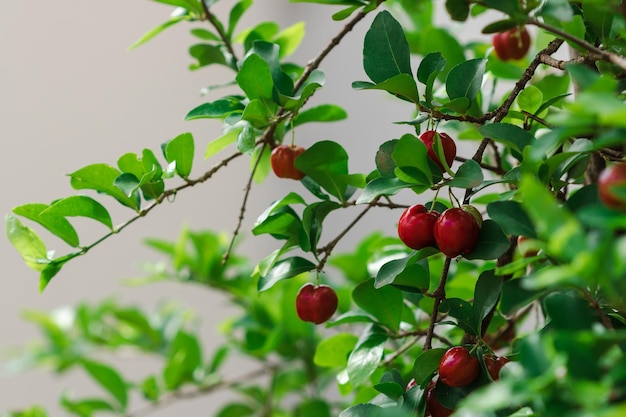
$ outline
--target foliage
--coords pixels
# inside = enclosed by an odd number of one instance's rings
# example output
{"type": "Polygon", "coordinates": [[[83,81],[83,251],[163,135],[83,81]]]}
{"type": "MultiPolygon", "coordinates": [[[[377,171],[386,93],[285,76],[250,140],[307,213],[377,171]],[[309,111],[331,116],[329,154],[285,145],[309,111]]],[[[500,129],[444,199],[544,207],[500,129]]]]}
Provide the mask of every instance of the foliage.
{"type": "MultiPolygon", "coordinates": [[[[148,244],[168,258],[167,264],[153,265],[144,281],[168,280],[199,285],[223,293],[241,312],[222,324],[229,341],[212,354],[204,351],[188,311],[168,304],[150,313],[112,300],[51,313],[29,312],[27,318],[41,328],[44,340],[17,360],[28,366],[50,365],[59,374],[78,367],[103,389],[99,398],[60,398],[66,412],[85,417],[104,413],[131,416],[221,389],[237,391],[240,399],[225,405],[216,416],[424,416],[430,381],[437,401],[463,416],[622,416],[626,410],[626,235],[626,215],[599,200],[597,179],[604,167],[624,160],[624,83],[626,35],[626,9],[619,1],[446,0],[447,20],[475,26],[477,17],[488,17],[482,41],[466,43],[447,28],[435,25],[435,1],[309,0],[320,7],[335,6],[332,18],[346,24],[305,67],[288,60],[305,34],[301,24],[282,29],[270,21],[243,30],[236,27],[253,0],[235,2],[226,17],[213,14],[214,0],[154,0],[176,8],[169,19],[134,43],[135,48],[173,25],[189,21],[198,43],[190,47],[194,71],[217,65],[230,67],[238,93],[219,97],[188,111],[187,120],[217,119],[225,134],[203,145],[205,157],[220,156],[220,163],[198,177],[192,168],[197,144],[191,133],[183,133],[155,149],[124,153],[114,165],[104,162],[83,167],[68,175],[76,194],[47,203],[28,203],[15,208],[6,218],[7,236],[29,267],[40,274],[40,291],[74,258],[82,256],[148,214],[170,197],[207,181],[236,158],[250,158],[249,182],[240,211],[242,220],[250,188],[271,173],[269,154],[277,145],[297,142],[297,127],[305,123],[342,121],[347,113],[335,103],[309,106],[309,99],[324,86],[323,60],[368,14],[373,16],[363,40],[363,68],[369,80],[353,80],[355,90],[382,90],[415,112],[402,137],[383,139],[367,173],[350,172],[347,149],[335,140],[319,140],[295,160],[295,167],[306,175],[298,192],[281,195],[256,219],[251,235],[270,235],[277,247],[255,266],[234,250],[233,240],[241,231],[241,219],[231,239],[210,231],[183,231],[177,242],[149,240],[148,244]],[[438,211],[467,204],[477,207],[485,217],[474,251],[453,260],[432,247],[411,251],[394,236],[384,236],[362,221],[370,210],[391,208],[390,223],[407,207],[392,201],[399,193],[438,211]],[[293,303],[300,285],[310,281],[331,284],[339,292],[339,312],[325,327],[299,321],[293,303]],[[447,347],[465,344],[481,362],[481,376],[466,387],[451,388],[436,380],[439,361],[447,347]],[[419,135],[431,128],[474,143],[475,154],[441,170],[433,161],[419,135]],[[491,34],[524,25],[533,29],[533,51],[521,60],[501,62],[490,47],[491,34]],[[161,359],[161,370],[141,378],[124,374],[114,362],[101,357],[126,348],[161,359]],[[68,218],[78,216],[98,221],[107,229],[102,237],[86,245],[68,218]],[[221,371],[225,359],[236,352],[258,363],[258,371],[233,377],[221,371]],[[363,208],[345,228],[329,238],[324,226],[327,217],[355,205],[363,208]],[[25,219],[36,223],[71,247],[67,254],[56,257],[25,219]],[[370,232],[351,252],[335,253],[337,243],[356,226],[370,232]],[[109,197],[130,210],[129,219],[116,227],[101,196],[109,197]],[[494,354],[511,358],[497,381],[487,372],[484,357],[494,354]],[[562,62],[553,54],[570,47],[571,59],[562,62]],[[146,400],[137,412],[132,400],[138,393],[146,400]],[[518,251],[518,235],[532,251],[518,251]]],[[[46,416],[44,409],[34,407],[12,412],[10,416],[46,416]]],[[[442,144],[435,138],[434,151],[444,161],[442,144]]],[[[626,198],[623,185],[615,187],[614,193],[626,198]]]]}

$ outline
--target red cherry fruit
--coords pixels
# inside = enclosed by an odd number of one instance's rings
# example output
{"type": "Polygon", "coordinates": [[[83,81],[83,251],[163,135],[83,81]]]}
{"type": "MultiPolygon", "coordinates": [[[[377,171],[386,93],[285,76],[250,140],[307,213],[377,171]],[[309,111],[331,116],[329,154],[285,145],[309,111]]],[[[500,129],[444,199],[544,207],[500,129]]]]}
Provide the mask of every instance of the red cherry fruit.
{"type": "Polygon", "coordinates": [[[447,256],[453,258],[461,254],[466,255],[472,252],[477,243],[480,230],[479,226],[474,216],[460,208],[451,208],[444,211],[439,217],[436,222],[433,230],[436,243],[441,252],[447,256]]]}
{"type": "Polygon", "coordinates": [[[326,285],[322,285],[316,286],[310,283],[308,283],[301,287],[296,297],[296,311],[301,320],[320,324],[328,320],[335,312],[338,305],[338,299],[335,291],[330,287],[326,285]]]}
{"type": "Polygon", "coordinates": [[[504,61],[512,59],[518,60],[524,57],[529,51],[531,41],[530,36],[525,27],[517,27],[507,31],[495,34],[493,38],[493,44],[496,54],[500,60],[504,61]]]}
{"type": "Polygon", "coordinates": [[[398,235],[404,244],[410,248],[417,250],[430,246],[434,247],[436,244],[433,232],[433,228],[436,221],[440,214],[435,211],[429,211],[424,205],[416,204],[406,209],[401,216],[398,223],[398,235]]]}
{"type": "Polygon", "coordinates": [[[439,380],[450,387],[461,387],[469,385],[478,377],[480,370],[480,365],[478,360],[475,356],[471,356],[468,350],[460,345],[449,349],[445,352],[440,361],[438,369],[439,376],[439,380]]]}
{"type": "Polygon", "coordinates": [[[598,189],[600,200],[608,207],[622,211],[626,211],[626,200],[624,199],[614,192],[613,187],[626,187],[626,163],[619,163],[617,164],[611,165],[602,171],[598,178],[598,189]]]}
{"type": "Polygon", "coordinates": [[[270,158],[271,167],[277,177],[282,178],[287,178],[299,180],[305,177],[305,174],[297,169],[294,164],[296,157],[305,152],[305,148],[295,145],[279,145],[273,149],[270,158]]]}
{"type": "Polygon", "coordinates": [[[448,166],[451,167],[455,157],[456,157],[456,145],[453,139],[445,133],[438,133],[432,130],[423,132],[419,139],[426,145],[428,151],[427,154],[439,167],[442,171],[446,171],[444,167],[436,153],[434,147],[433,149],[435,135],[438,134],[444,152],[445,160],[448,166]]]}
{"type": "Polygon", "coordinates": [[[453,410],[447,408],[442,405],[437,399],[434,392],[434,389],[436,385],[434,381],[431,381],[428,386],[426,390],[426,410],[425,417],[431,416],[432,417],[447,417],[452,416],[453,410]]]}
{"type": "Polygon", "coordinates": [[[494,381],[498,380],[500,376],[500,372],[503,366],[510,362],[509,358],[503,357],[497,357],[493,355],[485,355],[484,360],[487,370],[489,374],[494,381]]]}

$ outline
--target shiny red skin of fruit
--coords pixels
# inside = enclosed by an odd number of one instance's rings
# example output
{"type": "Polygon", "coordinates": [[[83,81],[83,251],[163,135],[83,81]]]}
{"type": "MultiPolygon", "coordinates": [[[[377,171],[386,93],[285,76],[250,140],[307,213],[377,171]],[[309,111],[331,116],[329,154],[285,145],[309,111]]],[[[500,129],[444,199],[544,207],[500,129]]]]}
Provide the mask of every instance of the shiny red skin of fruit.
{"type": "MultiPolygon", "coordinates": [[[[435,150],[433,149],[434,139],[436,132],[432,130],[428,130],[421,134],[420,139],[426,146],[428,151],[427,153],[428,157],[436,163],[442,171],[446,171],[440,160],[437,156],[435,150]]],[[[440,139],[448,167],[451,167],[456,155],[456,145],[454,140],[450,136],[445,133],[439,133],[440,139]]]]}
{"type": "Polygon", "coordinates": [[[440,251],[445,255],[452,258],[462,254],[466,255],[472,252],[475,247],[478,240],[480,229],[476,220],[473,215],[459,208],[450,208],[443,212],[437,220],[433,229],[435,240],[440,251]]]}
{"type": "Polygon", "coordinates": [[[615,186],[626,186],[626,163],[618,163],[620,164],[615,164],[608,167],[601,172],[598,178],[598,191],[600,199],[605,206],[622,211],[626,211],[626,201],[622,199],[610,189],[615,186]]]}
{"type": "Polygon", "coordinates": [[[437,399],[434,392],[434,389],[436,385],[434,381],[431,381],[428,386],[426,390],[426,410],[425,417],[431,416],[432,417],[448,417],[452,415],[454,410],[449,409],[443,406],[437,399]]]}
{"type": "Polygon", "coordinates": [[[334,289],[326,285],[320,285],[318,286],[308,283],[301,287],[296,297],[296,311],[301,320],[318,324],[325,322],[335,313],[338,305],[338,299],[334,289]]]}
{"type": "Polygon", "coordinates": [[[529,34],[525,27],[517,27],[507,31],[495,34],[493,38],[493,44],[495,52],[499,59],[503,61],[510,60],[518,60],[524,57],[529,51],[531,42],[529,34]]]}
{"type": "Polygon", "coordinates": [[[279,145],[273,149],[270,158],[271,167],[276,176],[280,178],[287,178],[299,180],[305,177],[305,174],[298,170],[295,166],[294,162],[297,156],[305,152],[305,148],[295,145],[279,145]]]}
{"type": "Polygon", "coordinates": [[[461,346],[456,346],[447,350],[441,358],[438,369],[439,376],[439,380],[443,383],[451,387],[462,387],[471,384],[478,376],[480,372],[480,365],[478,360],[475,356],[471,356],[468,350],[461,346]]]}
{"type": "Polygon", "coordinates": [[[485,355],[484,360],[487,370],[494,381],[499,380],[501,368],[509,362],[511,361],[508,358],[504,357],[497,357],[493,355],[485,355]]]}
{"type": "Polygon", "coordinates": [[[435,211],[429,212],[425,205],[417,204],[406,209],[401,216],[398,223],[398,235],[404,244],[410,248],[417,250],[430,246],[435,247],[436,245],[433,230],[435,223],[440,214],[435,211]]]}

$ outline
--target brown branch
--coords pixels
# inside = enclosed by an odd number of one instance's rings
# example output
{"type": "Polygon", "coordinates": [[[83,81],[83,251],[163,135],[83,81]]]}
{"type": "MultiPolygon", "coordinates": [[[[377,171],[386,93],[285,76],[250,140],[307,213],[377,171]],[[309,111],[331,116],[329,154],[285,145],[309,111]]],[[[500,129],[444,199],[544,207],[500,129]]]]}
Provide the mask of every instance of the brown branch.
{"type": "Polygon", "coordinates": [[[429,326],[427,330],[423,351],[430,350],[432,347],[432,340],[434,336],[434,328],[437,320],[438,314],[438,310],[441,303],[446,297],[445,290],[445,285],[446,283],[450,265],[452,260],[450,257],[446,257],[443,268],[440,281],[438,286],[433,294],[435,298],[433,308],[431,315],[429,326]]]}
{"type": "Polygon", "coordinates": [[[583,296],[589,303],[592,308],[597,312],[605,328],[611,330],[614,328],[609,317],[602,310],[600,303],[597,301],[587,289],[579,289],[579,291],[583,296]]]}
{"type": "Polygon", "coordinates": [[[235,52],[231,43],[223,29],[222,25],[220,24],[215,15],[210,12],[209,8],[206,3],[206,0],[201,0],[202,7],[206,18],[216,30],[220,38],[224,44],[232,58],[232,61],[235,66],[238,60],[235,52]]]}

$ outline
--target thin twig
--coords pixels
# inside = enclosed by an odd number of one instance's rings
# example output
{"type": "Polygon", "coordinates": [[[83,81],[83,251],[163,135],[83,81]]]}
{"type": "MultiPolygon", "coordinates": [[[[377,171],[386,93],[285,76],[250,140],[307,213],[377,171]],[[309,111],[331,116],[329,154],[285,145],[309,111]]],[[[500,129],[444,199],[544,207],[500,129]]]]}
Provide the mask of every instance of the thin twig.
{"type": "Polygon", "coordinates": [[[452,258],[446,256],[444,263],[440,281],[438,286],[433,294],[435,297],[429,325],[427,331],[423,351],[430,350],[432,347],[432,341],[434,334],[434,328],[437,321],[439,306],[446,296],[445,287],[452,258]]]}
{"type": "Polygon", "coordinates": [[[206,4],[206,0],[202,0],[201,2],[203,9],[206,18],[217,31],[220,38],[224,44],[232,58],[233,63],[235,66],[238,60],[230,40],[224,31],[222,26],[211,12],[206,4]]]}

